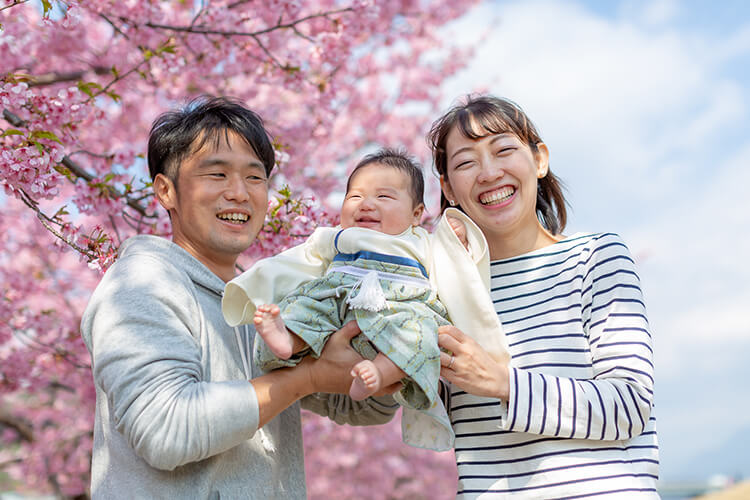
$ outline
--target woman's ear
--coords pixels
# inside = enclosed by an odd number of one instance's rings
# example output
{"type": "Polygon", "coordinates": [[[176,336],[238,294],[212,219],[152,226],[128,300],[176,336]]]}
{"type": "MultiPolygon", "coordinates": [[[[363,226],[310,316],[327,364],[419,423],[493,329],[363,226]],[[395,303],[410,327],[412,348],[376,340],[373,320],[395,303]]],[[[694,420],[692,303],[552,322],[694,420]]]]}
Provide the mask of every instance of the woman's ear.
{"type": "Polygon", "coordinates": [[[549,167],[549,152],[548,148],[544,142],[540,142],[536,144],[537,151],[536,151],[535,157],[537,164],[537,177],[541,179],[547,175],[549,167]]]}
{"type": "Polygon", "coordinates": [[[440,183],[443,193],[452,205],[456,202],[455,196],[450,185],[450,184],[445,175],[440,175],[440,183]]]}
{"type": "Polygon", "coordinates": [[[155,196],[164,209],[168,211],[174,208],[177,202],[177,196],[176,187],[173,182],[173,181],[163,174],[157,174],[153,182],[153,190],[155,196]]]}

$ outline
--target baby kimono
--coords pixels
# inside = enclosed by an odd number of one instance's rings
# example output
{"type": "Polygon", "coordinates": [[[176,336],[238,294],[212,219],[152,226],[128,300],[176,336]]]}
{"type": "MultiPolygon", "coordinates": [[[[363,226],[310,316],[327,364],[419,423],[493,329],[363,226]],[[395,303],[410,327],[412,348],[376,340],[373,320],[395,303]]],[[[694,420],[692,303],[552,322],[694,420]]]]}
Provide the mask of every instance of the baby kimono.
{"type": "MultiPolygon", "coordinates": [[[[410,228],[398,235],[390,235],[364,228],[317,228],[305,243],[257,263],[250,269],[227,284],[222,306],[228,324],[250,323],[256,306],[265,303],[278,303],[286,327],[306,342],[312,355],[319,356],[329,336],[354,318],[362,332],[351,343],[364,358],[373,359],[379,350],[406,373],[403,389],[394,397],[404,408],[402,426],[404,442],[411,445],[440,450],[452,448],[454,435],[444,408],[436,393],[440,369],[437,327],[448,324],[449,310],[438,298],[441,281],[447,297],[476,295],[476,291],[460,289],[482,287],[477,263],[449,228],[442,238],[431,235],[421,227],[410,228]],[[467,283],[465,273],[454,275],[455,260],[463,260],[464,267],[474,271],[467,283]],[[454,276],[450,279],[433,279],[437,272],[454,276]],[[438,272],[436,258],[445,261],[438,272]]],[[[286,360],[278,359],[257,335],[254,353],[256,364],[265,370],[296,364],[302,356],[286,360]]],[[[504,350],[504,338],[485,287],[480,297],[486,296],[485,309],[489,306],[497,345],[504,350]]],[[[470,242],[478,253],[486,253],[486,246],[479,230],[471,222],[470,242]]],[[[476,311],[460,312],[461,317],[473,316],[476,311]]]]}

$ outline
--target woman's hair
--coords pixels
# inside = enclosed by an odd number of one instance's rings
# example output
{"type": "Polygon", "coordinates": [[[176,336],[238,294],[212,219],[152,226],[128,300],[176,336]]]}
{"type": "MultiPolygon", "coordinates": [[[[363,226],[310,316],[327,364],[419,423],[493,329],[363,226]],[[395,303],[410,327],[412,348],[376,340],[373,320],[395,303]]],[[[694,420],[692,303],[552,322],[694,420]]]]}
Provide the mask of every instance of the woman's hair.
{"type": "MultiPolygon", "coordinates": [[[[454,106],[433,124],[428,136],[433,155],[434,162],[438,175],[447,177],[447,162],[446,139],[455,126],[466,138],[477,140],[486,136],[504,133],[512,133],[528,146],[535,155],[538,150],[537,144],[542,141],[534,125],[518,105],[508,100],[488,95],[466,96],[464,102],[454,106]]],[[[567,222],[566,202],[562,190],[562,183],[549,169],[546,176],[538,180],[536,208],[538,218],[543,226],[554,234],[561,234],[567,222]]],[[[448,206],[448,199],[441,192],[441,212],[448,206]]]]}

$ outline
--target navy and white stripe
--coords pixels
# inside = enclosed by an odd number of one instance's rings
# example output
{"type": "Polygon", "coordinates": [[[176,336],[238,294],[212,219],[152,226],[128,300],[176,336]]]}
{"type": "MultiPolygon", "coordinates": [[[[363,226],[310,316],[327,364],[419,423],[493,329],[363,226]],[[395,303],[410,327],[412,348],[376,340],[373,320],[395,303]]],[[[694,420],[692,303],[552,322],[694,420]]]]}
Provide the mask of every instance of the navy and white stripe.
{"type": "Polygon", "coordinates": [[[512,357],[509,402],[474,396],[452,387],[448,400],[449,412],[456,434],[456,456],[459,474],[458,498],[489,498],[510,495],[519,498],[610,498],[657,497],[658,450],[653,411],[653,371],[651,339],[638,277],[631,255],[619,236],[612,234],[577,235],[526,255],[495,262],[491,266],[491,295],[508,340],[512,357]]]}

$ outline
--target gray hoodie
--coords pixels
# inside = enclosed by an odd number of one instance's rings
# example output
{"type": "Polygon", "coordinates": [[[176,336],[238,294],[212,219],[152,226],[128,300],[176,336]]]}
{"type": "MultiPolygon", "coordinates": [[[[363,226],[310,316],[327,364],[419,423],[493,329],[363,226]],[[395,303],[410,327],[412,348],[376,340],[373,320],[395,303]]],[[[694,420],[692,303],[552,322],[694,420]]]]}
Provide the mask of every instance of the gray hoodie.
{"type": "MultiPolygon", "coordinates": [[[[91,356],[96,398],[91,494],[93,498],[306,498],[299,405],[297,402],[259,430],[257,397],[248,379],[260,374],[252,365],[252,328],[230,328],[221,314],[221,297],[225,283],[185,250],[164,238],[142,235],[131,238],[121,246],[119,259],[106,273],[94,293],[82,318],[81,332],[91,356]]],[[[391,419],[396,409],[391,397],[355,402],[343,395],[315,395],[304,399],[301,405],[340,423],[362,425],[383,423],[391,419]]]]}

